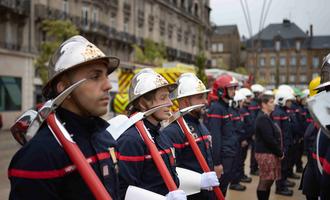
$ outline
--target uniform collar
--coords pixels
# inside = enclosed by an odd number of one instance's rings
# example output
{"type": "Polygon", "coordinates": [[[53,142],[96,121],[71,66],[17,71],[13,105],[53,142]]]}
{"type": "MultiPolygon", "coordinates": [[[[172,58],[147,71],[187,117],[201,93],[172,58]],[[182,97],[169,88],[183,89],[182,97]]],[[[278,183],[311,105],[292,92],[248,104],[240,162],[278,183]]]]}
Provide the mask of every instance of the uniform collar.
{"type": "Polygon", "coordinates": [[[102,119],[98,117],[83,117],[76,114],[68,110],[61,107],[59,107],[56,112],[56,113],[61,121],[70,133],[70,134],[77,135],[82,135],[88,137],[102,128],[106,128],[107,127],[107,123],[102,119]]]}
{"type": "Polygon", "coordinates": [[[198,123],[199,122],[199,118],[194,117],[194,116],[189,113],[185,115],[184,118],[186,121],[195,122],[193,123],[198,123]]]}
{"type": "Polygon", "coordinates": [[[146,119],[143,119],[143,121],[146,127],[153,136],[155,135],[159,135],[159,131],[161,126],[160,123],[158,125],[154,125],[146,119]]]}

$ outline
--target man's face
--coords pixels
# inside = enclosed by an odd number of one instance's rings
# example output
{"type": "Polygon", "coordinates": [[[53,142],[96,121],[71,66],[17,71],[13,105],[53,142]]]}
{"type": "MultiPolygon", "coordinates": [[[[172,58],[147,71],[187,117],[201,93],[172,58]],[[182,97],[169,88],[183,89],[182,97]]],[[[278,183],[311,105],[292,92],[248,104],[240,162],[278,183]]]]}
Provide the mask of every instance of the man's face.
{"type": "Polygon", "coordinates": [[[149,101],[148,104],[148,109],[164,104],[169,104],[169,106],[160,108],[160,109],[153,114],[153,116],[158,120],[156,121],[168,120],[171,115],[170,106],[171,108],[172,104],[171,100],[169,96],[169,91],[167,87],[162,87],[164,88],[157,89],[154,97],[153,100],[149,101]]]}
{"type": "Polygon", "coordinates": [[[285,105],[287,108],[291,108],[292,102],[292,100],[287,100],[285,104],[285,105]]]}
{"type": "Polygon", "coordinates": [[[228,97],[232,99],[235,95],[235,92],[236,88],[234,85],[233,87],[229,87],[227,88],[228,96],[228,97]]]}
{"type": "MultiPolygon", "coordinates": [[[[187,97],[186,96],[185,105],[184,107],[188,107],[190,106],[202,104],[206,105],[207,103],[207,93],[202,93],[204,94],[198,94],[187,97]]],[[[191,110],[191,114],[197,117],[200,117],[201,113],[202,115],[203,108],[199,108],[192,111],[191,110]]]]}
{"type": "Polygon", "coordinates": [[[84,116],[101,116],[107,113],[110,98],[109,95],[109,91],[112,87],[110,83],[108,78],[107,69],[106,65],[102,62],[96,62],[87,64],[78,68],[71,73],[69,78],[71,83],[72,84],[82,79],[86,78],[88,80],[83,83],[71,93],[70,98],[66,99],[68,103],[64,104],[67,109],[79,115],[84,116]]]}

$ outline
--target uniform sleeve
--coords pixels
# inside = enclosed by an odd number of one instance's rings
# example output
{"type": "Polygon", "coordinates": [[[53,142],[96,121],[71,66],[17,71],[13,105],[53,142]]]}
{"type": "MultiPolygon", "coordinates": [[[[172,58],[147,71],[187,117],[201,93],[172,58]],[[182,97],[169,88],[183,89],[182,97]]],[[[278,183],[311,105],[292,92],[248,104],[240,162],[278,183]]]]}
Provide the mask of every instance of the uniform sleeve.
{"type": "Polygon", "coordinates": [[[129,185],[140,185],[141,179],[143,172],[143,165],[145,158],[145,151],[142,139],[125,134],[117,140],[118,144],[119,158],[119,173],[120,191],[120,195],[123,200],[127,189],[129,185]]]}
{"type": "Polygon", "coordinates": [[[330,197],[330,192],[329,188],[330,182],[330,148],[328,145],[327,149],[327,153],[326,151],[325,157],[322,164],[323,169],[323,173],[321,178],[320,189],[321,198],[324,199],[329,199],[330,197]]]}
{"type": "Polygon", "coordinates": [[[222,164],[221,152],[222,138],[222,133],[221,129],[222,125],[222,119],[224,116],[220,109],[216,109],[216,107],[211,106],[209,112],[207,116],[208,118],[208,124],[209,130],[211,134],[212,138],[212,155],[214,166],[222,164]]]}
{"type": "Polygon", "coordinates": [[[180,166],[181,162],[181,158],[182,150],[186,147],[185,142],[186,142],[184,134],[181,130],[179,126],[175,121],[174,123],[167,127],[162,131],[162,135],[168,138],[171,143],[171,147],[172,145],[175,149],[176,163],[177,166],[180,166]]]}
{"type": "Polygon", "coordinates": [[[271,150],[276,156],[280,157],[283,155],[281,150],[280,148],[280,144],[278,144],[276,138],[275,139],[272,133],[271,135],[270,129],[272,129],[272,126],[271,121],[267,120],[267,118],[263,117],[259,117],[256,123],[256,128],[260,134],[260,135],[262,139],[266,144],[267,147],[271,149],[271,150]]]}
{"type": "Polygon", "coordinates": [[[54,165],[51,159],[49,159],[49,155],[42,150],[35,149],[29,148],[33,151],[20,151],[15,155],[10,164],[8,171],[8,175],[10,182],[11,188],[9,196],[10,200],[42,199],[57,200],[62,199],[60,196],[61,177],[56,177],[56,170],[44,171],[48,168],[54,166],[54,165]]]}

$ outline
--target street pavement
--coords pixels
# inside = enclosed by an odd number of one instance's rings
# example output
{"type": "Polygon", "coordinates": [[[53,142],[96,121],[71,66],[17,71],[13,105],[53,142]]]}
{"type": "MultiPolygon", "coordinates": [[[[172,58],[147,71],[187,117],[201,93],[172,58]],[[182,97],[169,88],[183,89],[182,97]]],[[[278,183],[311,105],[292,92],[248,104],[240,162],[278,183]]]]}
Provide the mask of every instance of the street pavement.
{"type": "MultiPolygon", "coordinates": [[[[7,169],[10,161],[15,152],[21,147],[13,138],[8,130],[6,131],[0,130],[0,167],[1,171],[0,176],[0,200],[8,199],[9,194],[10,186],[7,176],[7,169]]],[[[256,190],[259,178],[256,176],[252,176],[253,180],[252,183],[246,184],[247,190],[243,192],[239,192],[231,190],[228,190],[226,200],[253,200],[257,199],[256,194],[256,190]]],[[[299,184],[299,180],[293,180],[296,182],[296,186],[294,188],[294,197],[286,197],[278,195],[275,195],[275,185],[273,185],[271,193],[270,200],[301,200],[305,199],[304,197],[298,189],[299,184]]],[[[306,163],[306,159],[304,157],[304,163],[306,163]]],[[[249,166],[247,162],[246,167],[249,166]]],[[[245,171],[248,172],[248,169],[245,171]]]]}

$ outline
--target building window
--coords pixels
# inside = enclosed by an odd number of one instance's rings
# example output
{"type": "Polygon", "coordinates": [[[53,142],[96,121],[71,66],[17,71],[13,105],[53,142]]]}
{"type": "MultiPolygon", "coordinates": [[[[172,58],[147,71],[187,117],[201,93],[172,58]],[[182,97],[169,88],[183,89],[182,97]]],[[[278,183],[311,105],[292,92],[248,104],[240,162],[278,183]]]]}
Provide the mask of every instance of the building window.
{"type": "Polygon", "coordinates": [[[173,25],[172,24],[168,24],[168,38],[171,39],[172,38],[173,30],[173,25]]]}
{"type": "Polygon", "coordinates": [[[180,28],[178,28],[177,33],[177,41],[180,42],[181,42],[182,38],[182,29],[180,28]]]}
{"type": "Polygon", "coordinates": [[[314,79],[316,77],[320,75],[316,72],[312,74],[312,78],[314,79]]]}
{"type": "Polygon", "coordinates": [[[223,43],[218,43],[218,52],[223,52],[223,43]]]}
{"type": "Polygon", "coordinates": [[[305,65],[306,66],[301,66],[300,68],[300,72],[307,72],[307,66],[305,65]]]}
{"type": "Polygon", "coordinates": [[[138,27],[141,28],[143,27],[144,23],[144,12],[142,10],[138,10],[138,27]]]}
{"type": "Polygon", "coordinates": [[[270,65],[273,66],[275,66],[276,61],[275,63],[275,57],[271,57],[270,61],[270,65]]]}
{"type": "Polygon", "coordinates": [[[82,8],[82,20],[83,26],[86,26],[84,27],[88,26],[89,22],[88,15],[88,9],[89,11],[88,7],[84,6],[82,8]]]}
{"type": "Polygon", "coordinates": [[[306,82],[307,80],[307,76],[305,75],[301,75],[300,78],[301,83],[302,82],[306,82]]]}
{"type": "Polygon", "coordinates": [[[284,75],[280,75],[280,81],[281,83],[285,83],[286,81],[286,76],[284,75]]]}
{"type": "Polygon", "coordinates": [[[265,58],[259,58],[259,62],[260,66],[263,66],[261,67],[265,66],[265,58]]]}
{"type": "Polygon", "coordinates": [[[217,52],[217,44],[215,43],[213,43],[211,49],[212,47],[212,52],[217,52]]]}
{"type": "Polygon", "coordinates": [[[295,66],[296,64],[296,56],[292,56],[290,60],[290,64],[291,66],[295,66]]]}
{"type": "Polygon", "coordinates": [[[212,59],[211,61],[211,65],[214,67],[216,67],[217,63],[217,60],[216,59],[212,59]]]}
{"type": "Polygon", "coordinates": [[[189,41],[189,32],[187,29],[184,33],[184,43],[187,45],[189,41]]]}
{"type": "Polygon", "coordinates": [[[110,20],[110,27],[116,27],[116,13],[111,13],[110,20]]]}
{"type": "Polygon", "coordinates": [[[149,15],[148,23],[149,25],[149,31],[152,32],[153,30],[154,21],[154,17],[151,15],[149,15]]]}
{"type": "Polygon", "coordinates": [[[98,16],[99,13],[97,8],[94,8],[93,10],[92,21],[94,25],[97,23],[98,23],[99,15],[98,16]]]}
{"type": "Polygon", "coordinates": [[[280,41],[276,41],[275,44],[275,49],[276,51],[280,51],[281,47],[281,45],[280,41]]]}
{"type": "Polygon", "coordinates": [[[22,103],[22,99],[21,95],[22,93],[21,78],[5,76],[0,76],[0,111],[10,111],[21,110],[22,103]]]}
{"type": "Polygon", "coordinates": [[[302,56],[300,60],[300,64],[302,65],[306,65],[307,63],[306,56],[302,56]]]}
{"type": "Polygon", "coordinates": [[[286,58],[284,57],[280,57],[280,64],[281,66],[285,66],[286,64],[286,58]]]}
{"type": "Polygon", "coordinates": [[[296,41],[296,50],[299,51],[300,51],[301,47],[301,42],[300,41],[296,41]]]}
{"type": "Polygon", "coordinates": [[[319,58],[314,56],[312,62],[312,64],[314,68],[318,68],[319,66],[319,58]]]}
{"type": "Polygon", "coordinates": [[[63,0],[63,11],[66,16],[69,12],[69,4],[68,0],[63,0]]]}
{"type": "Polygon", "coordinates": [[[275,75],[273,73],[270,77],[270,79],[271,83],[275,83],[275,75]]]}
{"type": "Polygon", "coordinates": [[[129,29],[129,25],[128,22],[125,22],[123,25],[123,31],[127,33],[128,33],[129,29]]]}
{"type": "Polygon", "coordinates": [[[290,75],[289,77],[289,81],[292,83],[296,82],[295,81],[295,77],[297,76],[293,75],[290,75]]]}
{"type": "Polygon", "coordinates": [[[196,41],[196,35],[194,33],[192,36],[192,47],[195,47],[196,41]]]}
{"type": "Polygon", "coordinates": [[[165,21],[164,20],[160,20],[159,26],[160,30],[160,35],[163,36],[165,35],[165,21]]]}

